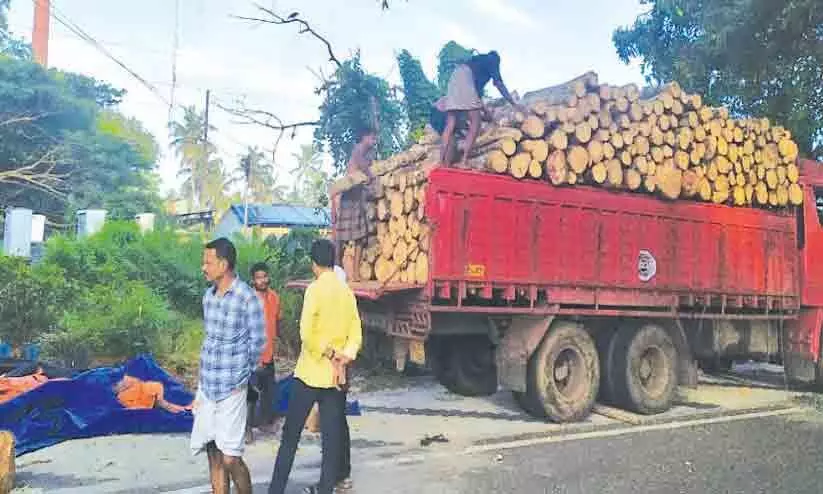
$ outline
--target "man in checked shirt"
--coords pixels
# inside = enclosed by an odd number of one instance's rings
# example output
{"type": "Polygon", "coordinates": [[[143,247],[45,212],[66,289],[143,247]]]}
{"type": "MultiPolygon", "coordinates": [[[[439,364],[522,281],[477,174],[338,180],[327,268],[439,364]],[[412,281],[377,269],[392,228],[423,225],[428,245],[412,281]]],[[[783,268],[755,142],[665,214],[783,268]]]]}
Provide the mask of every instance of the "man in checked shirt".
{"type": "Polygon", "coordinates": [[[265,339],[262,303],[252,289],[235,275],[236,249],[230,241],[221,237],[207,244],[204,249],[202,270],[206,278],[213,285],[206,290],[203,299],[205,336],[201,352],[198,388],[193,406],[194,422],[191,438],[191,447],[195,455],[205,449],[207,453],[213,494],[228,494],[230,479],[234,482],[237,494],[252,494],[251,474],[242,459],[247,416],[247,390],[249,378],[258,366],[265,339]]]}

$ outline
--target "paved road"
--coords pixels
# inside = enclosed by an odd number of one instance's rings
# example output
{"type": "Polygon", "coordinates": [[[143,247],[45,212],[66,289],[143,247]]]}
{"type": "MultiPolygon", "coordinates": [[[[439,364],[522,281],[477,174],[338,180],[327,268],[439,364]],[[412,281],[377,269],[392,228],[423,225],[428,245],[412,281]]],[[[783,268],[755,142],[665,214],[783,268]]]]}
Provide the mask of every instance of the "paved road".
{"type": "MultiPolygon", "coordinates": [[[[560,493],[564,494],[591,493],[627,494],[632,493],[770,493],[819,494],[823,487],[823,415],[809,414],[751,419],[663,430],[644,431],[611,437],[599,437],[501,450],[414,460],[410,464],[361,468],[355,475],[356,494],[385,493],[560,493]]],[[[299,485],[304,485],[309,475],[300,475],[289,492],[299,493],[299,485]]]]}

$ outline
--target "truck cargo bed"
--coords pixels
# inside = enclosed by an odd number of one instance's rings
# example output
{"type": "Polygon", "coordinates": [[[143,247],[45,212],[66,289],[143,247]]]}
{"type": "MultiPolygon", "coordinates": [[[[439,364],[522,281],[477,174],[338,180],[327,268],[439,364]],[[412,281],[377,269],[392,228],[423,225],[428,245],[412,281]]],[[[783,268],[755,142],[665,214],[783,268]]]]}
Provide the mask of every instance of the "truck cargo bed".
{"type": "Polygon", "coordinates": [[[528,306],[627,307],[679,310],[690,309],[716,312],[784,312],[799,309],[800,279],[797,246],[797,224],[794,214],[743,207],[733,207],[680,200],[671,202],[648,196],[582,186],[554,187],[546,183],[516,180],[509,177],[452,169],[439,169],[430,173],[425,215],[432,226],[431,265],[428,292],[435,305],[488,305],[490,300],[502,300],[510,304],[527,302],[528,306]]]}

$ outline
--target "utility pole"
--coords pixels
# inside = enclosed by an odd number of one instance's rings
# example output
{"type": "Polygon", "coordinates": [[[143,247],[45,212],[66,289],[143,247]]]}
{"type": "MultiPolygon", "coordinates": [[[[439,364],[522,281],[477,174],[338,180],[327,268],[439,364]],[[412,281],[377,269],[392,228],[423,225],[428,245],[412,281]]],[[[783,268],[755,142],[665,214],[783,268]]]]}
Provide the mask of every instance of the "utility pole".
{"type": "MultiPolygon", "coordinates": [[[[210,124],[209,123],[210,97],[210,90],[207,88],[205,95],[204,123],[202,143],[202,150],[201,150],[203,162],[200,164],[203,168],[202,172],[206,172],[208,165],[208,133],[210,124]]],[[[200,208],[199,194],[196,184],[195,175],[193,172],[192,181],[193,195],[195,198],[195,202],[198,208],[200,208]]]]}
{"type": "Polygon", "coordinates": [[[34,0],[34,20],[32,38],[32,52],[35,62],[44,67],[48,66],[48,52],[50,21],[50,0],[34,0]]]}

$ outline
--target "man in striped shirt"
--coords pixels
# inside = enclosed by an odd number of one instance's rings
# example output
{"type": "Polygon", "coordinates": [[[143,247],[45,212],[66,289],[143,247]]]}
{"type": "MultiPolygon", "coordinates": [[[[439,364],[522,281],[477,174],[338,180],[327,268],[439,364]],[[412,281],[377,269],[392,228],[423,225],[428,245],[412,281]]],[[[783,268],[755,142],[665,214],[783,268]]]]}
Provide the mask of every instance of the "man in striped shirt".
{"type": "Polygon", "coordinates": [[[212,285],[203,296],[205,336],[201,352],[198,389],[193,407],[194,423],[191,438],[191,448],[195,454],[205,449],[208,456],[212,489],[215,494],[228,494],[230,478],[234,483],[238,494],[250,494],[252,490],[250,473],[242,458],[247,417],[247,391],[249,378],[258,367],[265,339],[263,309],[260,301],[252,289],[235,275],[236,249],[230,241],[223,237],[206,244],[204,249],[202,271],[212,285]]]}

